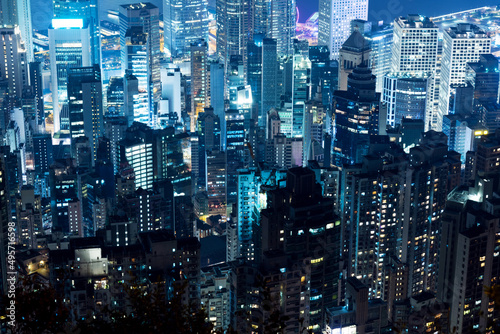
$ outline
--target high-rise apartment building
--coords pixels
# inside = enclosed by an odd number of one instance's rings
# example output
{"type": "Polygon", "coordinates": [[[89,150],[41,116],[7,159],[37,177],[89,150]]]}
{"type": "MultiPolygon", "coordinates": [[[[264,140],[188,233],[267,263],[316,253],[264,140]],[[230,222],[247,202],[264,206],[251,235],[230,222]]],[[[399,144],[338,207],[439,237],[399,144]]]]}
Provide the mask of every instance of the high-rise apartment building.
{"type": "Polygon", "coordinates": [[[315,182],[315,173],[307,168],[298,167],[287,170],[286,187],[268,191],[267,208],[261,212],[262,251],[283,251],[291,261],[290,265],[297,267],[304,258],[311,257],[311,264],[309,325],[308,329],[315,333],[320,333],[325,319],[325,308],[338,305],[340,298],[338,291],[340,274],[339,270],[340,250],[340,221],[333,211],[333,201],[322,196],[321,186],[315,182]]]}
{"type": "Polygon", "coordinates": [[[368,0],[351,0],[347,1],[339,0],[319,0],[318,37],[318,45],[326,45],[330,51],[330,57],[335,60],[339,60],[339,51],[343,43],[347,40],[351,33],[351,21],[356,19],[367,20],[368,16],[368,0]]]}
{"type": "Polygon", "coordinates": [[[166,0],[163,4],[163,12],[165,49],[168,54],[173,57],[177,57],[190,51],[189,46],[193,43],[200,39],[207,40],[209,31],[208,24],[208,12],[207,8],[208,4],[208,0],[166,0]]]}

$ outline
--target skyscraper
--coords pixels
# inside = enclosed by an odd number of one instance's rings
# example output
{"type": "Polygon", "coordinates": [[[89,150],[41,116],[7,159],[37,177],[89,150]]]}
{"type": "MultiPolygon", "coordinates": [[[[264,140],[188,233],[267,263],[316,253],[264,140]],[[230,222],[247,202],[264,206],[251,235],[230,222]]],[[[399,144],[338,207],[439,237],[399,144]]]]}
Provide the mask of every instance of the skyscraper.
{"type": "Polygon", "coordinates": [[[151,120],[151,125],[156,124],[156,103],[160,100],[161,96],[160,63],[160,55],[161,57],[160,44],[159,8],[148,2],[146,3],[138,3],[119,6],[120,36],[120,40],[122,64],[122,71],[124,74],[127,68],[126,49],[127,40],[126,35],[128,30],[133,27],[142,27],[142,33],[147,34],[147,47],[146,51],[147,61],[148,80],[146,90],[148,94],[148,107],[151,120]]]}
{"type": "Polygon", "coordinates": [[[90,36],[91,54],[90,64],[100,64],[101,51],[100,28],[100,21],[98,15],[98,0],[53,0],[53,8],[54,18],[59,19],[75,19],[79,18],[86,22],[87,22],[90,36]]]}
{"type": "Polygon", "coordinates": [[[315,175],[313,171],[307,168],[298,167],[287,170],[286,187],[268,191],[267,208],[261,212],[262,251],[281,251],[288,255],[292,266],[298,266],[300,261],[307,257],[311,257],[310,304],[310,329],[314,333],[320,333],[323,325],[325,308],[338,305],[339,300],[338,289],[340,274],[339,270],[340,250],[340,221],[333,211],[333,201],[328,198],[324,198],[321,193],[321,186],[315,182],[315,175]]]}
{"type": "Polygon", "coordinates": [[[7,0],[1,0],[0,3],[0,26],[3,27],[9,27],[13,28],[14,26],[18,24],[18,5],[17,1],[7,0]]]}
{"type": "Polygon", "coordinates": [[[266,37],[275,39],[277,42],[277,52],[279,56],[289,56],[293,55],[293,39],[295,38],[296,22],[296,0],[269,0],[269,9],[267,21],[269,26],[266,37]]]}
{"type": "Polygon", "coordinates": [[[68,76],[68,89],[70,132],[72,143],[76,138],[84,136],[88,138],[90,142],[92,165],[94,165],[96,159],[99,139],[104,134],[102,96],[101,72],[98,64],[91,67],[86,67],[69,69],[68,76]]]}
{"type": "Polygon", "coordinates": [[[250,18],[252,8],[250,0],[216,0],[217,32],[217,54],[219,58],[226,66],[226,70],[229,63],[230,56],[235,55],[240,55],[244,57],[244,61],[246,64],[247,42],[252,39],[250,18]]]}
{"type": "Polygon", "coordinates": [[[401,16],[394,21],[394,31],[392,48],[391,71],[396,72],[429,72],[433,77],[432,85],[430,91],[429,97],[432,104],[427,110],[428,114],[426,118],[429,122],[425,124],[426,129],[437,127],[437,105],[439,90],[436,83],[436,69],[438,57],[438,27],[427,17],[420,15],[409,15],[405,18],[401,16]]]}
{"type": "Polygon", "coordinates": [[[166,0],[163,4],[164,34],[166,52],[175,57],[179,56],[190,51],[188,46],[199,39],[208,40],[208,12],[207,10],[208,0],[166,0]]]}
{"type": "Polygon", "coordinates": [[[51,27],[49,29],[49,40],[51,75],[51,86],[53,106],[54,132],[57,132],[62,129],[69,130],[69,115],[61,115],[62,106],[67,104],[67,78],[68,69],[74,67],[91,66],[91,61],[90,38],[88,26],[83,19],[53,19],[51,27]]]}
{"type": "Polygon", "coordinates": [[[441,130],[442,126],[442,117],[447,114],[450,109],[450,97],[454,95],[454,88],[466,82],[466,67],[467,63],[477,62],[480,58],[480,54],[487,54],[491,52],[491,38],[487,35],[485,31],[474,25],[468,24],[459,24],[455,27],[451,27],[445,31],[443,38],[443,56],[441,62],[441,68],[439,94],[439,109],[437,116],[436,130],[441,130]]]}
{"type": "Polygon", "coordinates": [[[150,88],[151,80],[151,69],[150,62],[151,58],[148,56],[149,40],[148,34],[143,32],[142,28],[138,26],[133,26],[127,30],[125,37],[126,41],[125,50],[121,50],[125,55],[126,63],[121,65],[125,68],[125,76],[131,75],[137,79],[138,87],[138,91],[133,98],[133,121],[140,122],[151,126],[153,121],[152,117],[150,88]]]}
{"type": "Polygon", "coordinates": [[[191,110],[189,114],[190,118],[190,131],[195,133],[196,129],[197,119],[200,114],[204,112],[204,108],[209,106],[210,99],[208,86],[210,79],[207,72],[207,68],[208,64],[207,60],[208,54],[208,44],[203,40],[199,40],[190,45],[191,61],[191,110]]]}
{"type": "Polygon", "coordinates": [[[368,14],[368,0],[352,0],[348,1],[336,0],[319,0],[319,7],[318,40],[318,45],[324,45],[328,47],[330,51],[331,59],[338,60],[339,58],[339,51],[342,45],[348,38],[351,33],[351,26],[350,22],[355,19],[367,20],[368,14]]]}
{"type": "Polygon", "coordinates": [[[384,134],[385,127],[386,113],[385,107],[380,105],[380,93],[376,93],[375,88],[376,83],[370,69],[365,65],[361,64],[354,69],[352,73],[348,75],[347,91],[335,91],[333,98],[334,100],[335,124],[335,158],[337,166],[343,163],[358,163],[362,161],[362,157],[367,154],[371,135],[384,134]]]}
{"type": "Polygon", "coordinates": [[[303,128],[305,109],[305,104],[310,98],[310,86],[311,64],[310,60],[308,58],[301,55],[294,55],[293,58],[292,104],[292,138],[303,138],[303,128]]]}
{"type": "Polygon", "coordinates": [[[339,58],[338,77],[339,79],[338,90],[347,90],[347,77],[359,64],[364,63],[364,65],[369,66],[370,54],[370,48],[368,43],[359,31],[355,30],[343,44],[339,52],[339,58]]]}
{"type": "Polygon", "coordinates": [[[3,55],[0,59],[0,66],[2,77],[8,80],[9,96],[14,97],[21,98],[23,89],[28,83],[28,71],[26,50],[21,38],[19,27],[16,27],[10,28],[0,28],[0,45],[3,55]]]}

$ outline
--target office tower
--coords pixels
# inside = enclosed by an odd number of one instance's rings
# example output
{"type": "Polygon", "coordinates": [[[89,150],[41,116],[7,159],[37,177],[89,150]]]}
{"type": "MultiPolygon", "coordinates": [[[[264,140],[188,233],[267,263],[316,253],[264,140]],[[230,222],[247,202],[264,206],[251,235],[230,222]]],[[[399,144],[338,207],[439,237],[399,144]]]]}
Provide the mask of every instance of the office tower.
{"type": "Polygon", "coordinates": [[[399,71],[408,72],[426,71],[431,72],[435,70],[438,45],[438,27],[427,17],[419,15],[409,15],[405,18],[401,16],[394,21],[394,31],[391,66],[391,70],[395,72],[399,71]],[[415,56],[420,55],[420,57],[415,56]]]}
{"type": "Polygon", "coordinates": [[[278,56],[290,56],[294,54],[293,47],[293,41],[295,37],[296,23],[296,0],[269,0],[267,19],[268,25],[266,37],[274,39],[277,41],[277,52],[278,56]]]}
{"type": "Polygon", "coordinates": [[[205,108],[205,112],[199,116],[197,126],[199,148],[197,153],[199,157],[200,164],[199,165],[199,176],[201,185],[206,185],[206,181],[205,177],[206,171],[205,156],[209,151],[220,150],[221,144],[221,129],[220,118],[214,114],[214,110],[211,108],[205,108]]]}
{"type": "Polygon", "coordinates": [[[466,68],[465,80],[466,84],[471,86],[473,91],[473,111],[477,111],[481,109],[481,106],[491,103],[496,103],[498,99],[498,91],[497,87],[499,86],[500,77],[498,61],[492,54],[480,54],[478,62],[471,62],[467,63],[466,68]]]}
{"type": "Polygon", "coordinates": [[[137,79],[138,87],[138,92],[133,98],[133,116],[132,120],[152,126],[152,120],[151,97],[150,91],[151,79],[151,70],[150,58],[148,54],[149,37],[140,26],[134,26],[127,30],[125,37],[126,41],[125,50],[122,50],[122,55],[125,53],[126,63],[121,65],[125,67],[125,76],[132,76],[137,79]]]}
{"type": "Polygon", "coordinates": [[[252,38],[251,32],[252,26],[250,18],[252,7],[251,1],[247,0],[216,0],[217,32],[217,55],[222,63],[226,65],[226,71],[231,56],[236,55],[242,55],[246,64],[247,44],[252,38]]]}
{"type": "Polygon", "coordinates": [[[155,115],[156,108],[155,104],[159,101],[161,96],[160,67],[160,58],[161,54],[160,47],[159,16],[159,8],[150,3],[135,3],[137,4],[119,5],[120,38],[122,65],[122,72],[125,73],[128,68],[127,66],[126,51],[127,40],[126,35],[129,30],[134,27],[141,27],[143,34],[147,35],[147,46],[146,50],[147,64],[147,86],[144,88],[140,82],[139,89],[145,89],[148,95],[148,110],[150,114],[150,124],[156,124],[155,115]]]}
{"type": "Polygon", "coordinates": [[[102,102],[102,93],[101,74],[99,64],[92,67],[88,67],[72,68],[68,70],[68,83],[67,88],[68,90],[70,130],[71,139],[72,141],[79,137],[87,137],[90,141],[92,166],[94,166],[97,154],[98,146],[98,141],[104,132],[102,102]]]}
{"type": "MultiPolygon", "coordinates": [[[[182,75],[179,68],[161,68],[161,77],[162,89],[160,105],[158,112],[162,114],[168,113],[169,122],[168,125],[173,127],[176,123],[180,123],[182,119],[181,108],[182,101],[181,90],[181,81],[182,75]],[[175,117],[175,123],[173,120],[175,117]]],[[[164,129],[164,126],[160,127],[164,129]]]]}
{"type": "Polygon", "coordinates": [[[12,28],[0,28],[0,45],[3,51],[3,55],[0,59],[0,66],[2,74],[2,77],[8,81],[8,93],[9,97],[14,97],[21,98],[22,94],[23,88],[28,85],[28,76],[27,57],[24,43],[21,38],[19,27],[14,27],[12,28]]]}
{"type": "Polygon", "coordinates": [[[200,114],[204,112],[204,108],[209,106],[210,100],[208,84],[210,79],[207,73],[207,68],[208,64],[207,60],[208,54],[208,44],[203,40],[199,40],[190,45],[191,63],[191,110],[189,114],[190,120],[190,132],[196,132],[197,119],[200,114]]]}
{"type": "Polygon", "coordinates": [[[88,25],[83,19],[53,19],[52,24],[49,28],[49,39],[51,78],[51,86],[53,106],[54,133],[69,129],[69,115],[62,112],[68,101],[67,94],[67,86],[68,68],[77,67],[91,66],[91,52],[90,35],[88,25]]]}
{"type": "Polygon", "coordinates": [[[307,257],[311,257],[310,302],[310,320],[309,329],[314,333],[319,333],[324,323],[324,310],[329,307],[337,306],[340,299],[338,292],[338,287],[340,275],[338,263],[341,251],[340,238],[340,221],[333,211],[333,201],[321,195],[321,186],[315,182],[315,174],[311,169],[298,167],[287,170],[286,187],[268,191],[267,208],[261,211],[262,245],[262,251],[283,251],[291,261],[290,265],[300,266],[300,262],[307,257]]]}
{"type": "Polygon", "coordinates": [[[450,97],[454,96],[455,87],[466,83],[466,69],[467,63],[478,62],[481,54],[489,54],[491,51],[491,38],[481,29],[475,25],[467,24],[459,24],[455,27],[451,27],[444,32],[443,40],[443,54],[441,62],[440,87],[439,90],[439,112],[437,116],[438,122],[437,129],[442,129],[442,117],[448,114],[450,107],[450,97]]]}
{"type": "Polygon", "coordinates": [[[247,84],[251,87],[252,95],[252,115],[254,115],[256,119],[260,117],[261,113],[260,109],[261,105],[262,87],[262,69],[263,65],[262,58],[262,50],[263,34],[254,34],[253,40],[248,42],[247,51],[248,51],[247,58],[247,84]]]}
{"type": "Polygon", "coordinates": [[[342,45],[348,38],[351,33],[351,27],[350,22],[356,19],[367,20],[368,14],[368,0],[358,0],[346,2],[337,0],[320,0],[319,4],[318,45],[326,45],[330,51],[330,59],[339,60],[339,51],[342,45]]]}
{"type": "Polygon", "coordinates": [[[358,279],[369,288],[368,298],[384,298],[386,269],[392,256],[399,257],[404,246],[401,241],[401,229],[405,202],[400,195],[405,188],[407,168],[409,164],[404,157],[404,152],[396,147],[391,147],[384,150],[391,154],[384,156],[380,154],[373,154],[365,156],[360,164],[344,165],[342,176],[341,210],[344,223],[343,232],[344,254],[347,259],[347,275],[358,279]]]}
{"type": "Polygon", "coordinates": [[[414,119],[420,119],[427,123],[430,121],[426,118],[430,114],[427,109],[432,107],[432,100],[430,100],[433,77],[429,72],[389,72],[384,76],[384,80],[381,101],[387,104],[387,123],[393,127],[401,124],[403,118],[414,119]]]}
{"type": "Polygon", "coordinates": [[[293,55],[293,76],[292,99],[292,138],[303,138],[303,127],[305,108],[305,104],[310,98],[310,85],[311,63],[309,59],[301,55],[293,55]]]}
{"type": "Polygon", "coordinates": [[[88,24],[90,38],[91,54],[91,58],[90,62],[92,65],[96,64],[100,64],[101,53],[100,26],[100,20],[98,16],[98,0],[53,0],[53,13],[55,19],[81,19],[88,24]]]}
{"type": "Polygon", "coordinates": [[[200,39],[208,40],[209,31],[208,22],[208,12],[207,8],[208,4],[208,0],[166,0],[163,4],[163,11],[165,48],[168,55],[173,57],[177,57],[189,52],[189,45],[200,39]]]}
{"type": "Polygon", "coordinates": [[[438,28],[429,18],[419,15],[409,15],[405,18],[401,16],[394,21],[391,66],[391,72],[430,72],[434,79],[431,89],[432,95],[429,96],[433,104],[432,108],[428,108],[429,115],[425,119],[433,121],[430,123],[426,123],[426,129],[437,127],[437,105],[439,89],[436,85],[436,77],[438,50],[438,28]]]}
{"type": "Polygon", "coordinates": [[[370,54],[370,46],[363,36],[359,31],[355,30],[343,44],[339,51],[339,60],[338,75],[339,81],[338,86],[338,90],[347,90],[347,78],[350,73],[352,73],[353,69],[362,63],[366,66],[369,66],[370,54]]]}
{"type": "Polygon", "coordinates": [[[335,112],[335,147],[334,151],[336,164],[361,162],[363,156],[367,154],[371,135],[385,134],[385,125],[386,113],[385,106],[380,105],[380,93],[375,92],[376,81],[369,68],[365,65],[361,64],[354,69],[352,73],[348,75],[347,91],[335,91],[333,96],[335,112]]]}

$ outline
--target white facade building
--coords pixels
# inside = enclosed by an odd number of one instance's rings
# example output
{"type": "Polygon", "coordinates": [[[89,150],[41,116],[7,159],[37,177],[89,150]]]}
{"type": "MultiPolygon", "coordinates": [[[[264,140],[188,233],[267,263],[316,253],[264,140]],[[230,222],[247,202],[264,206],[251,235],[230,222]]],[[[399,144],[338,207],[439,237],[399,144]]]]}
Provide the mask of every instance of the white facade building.
{"type": "Polygon", "coordinates": [[[478,62],[481,54],[487,54],[491,52],[491,40],[484,31],[474,25],[468,24],[459,24],[455,27],[452,27],[445,31],[443,38],[443,54],[441,62],[441,75],[439,91],[439,105],[437,129],[441,130],[443,116],[448,114],[450,96],[452,95],[454,87],[465,84],[466,70],[467,63],[478,62]]]}
{"type": "Polygon", "coordinates": [[[326,45],[330,51],[330,55],[331,59],[338,60],[339,56],[339,51],[343,43],[347,40],[351,33],[351,21],[356,19],[367,20],[368,16],[368,0],[319,0],[318,45],[326,45]]]}

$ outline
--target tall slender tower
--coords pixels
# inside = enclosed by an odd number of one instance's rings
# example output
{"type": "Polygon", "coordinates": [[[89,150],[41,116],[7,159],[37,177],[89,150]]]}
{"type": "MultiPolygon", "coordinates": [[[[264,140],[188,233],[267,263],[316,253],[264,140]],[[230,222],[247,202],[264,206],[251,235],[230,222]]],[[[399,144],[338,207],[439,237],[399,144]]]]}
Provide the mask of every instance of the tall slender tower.
{"type": "Polygon", "coordinates": [[[210,98],[209,95],[209,91],[208,87],[210,78],[207,74],[207,68],[208,64],[207,60],[208,54],[208,45],[204,40],[200,40],[190,45],[191,61],[191,111],[189,115],[190,117],[190,132],[196,132],[196,127],[198,115],[204,112],[204,108],[208,107],[210,98]]]}
{"type": "Polygon", "coordinates": [[[351,32],[350,22],[356,19],[367,20],[368,14],[368,0],[351,0],[347,1],[339,0],[320,0],[319,2],[318,45],[326,45],[330,51],[331,59],[338,60],[339,56],[339,51],[343,44],[348,38],[351,32]]]}
{"type": "Polygon", "coordinates": [[[148,86],[146,91],[148,92],[148,104],[150,115],[150,119],[151,125],[156,124],[156,104],[161,98],[160,60],[161,52],[160,47],[159,12],[159,8],[148,2],[144,3],[138,3],[119,6],[120,36],[121,53],[122,63],[122,71],[125,72],[126,58],[126,46],[127,42],[126,35],[129,29],[137,26],[142,27],[142,32],[147,35],[148,43],[146,53],[148,60],[148,86]]]}

